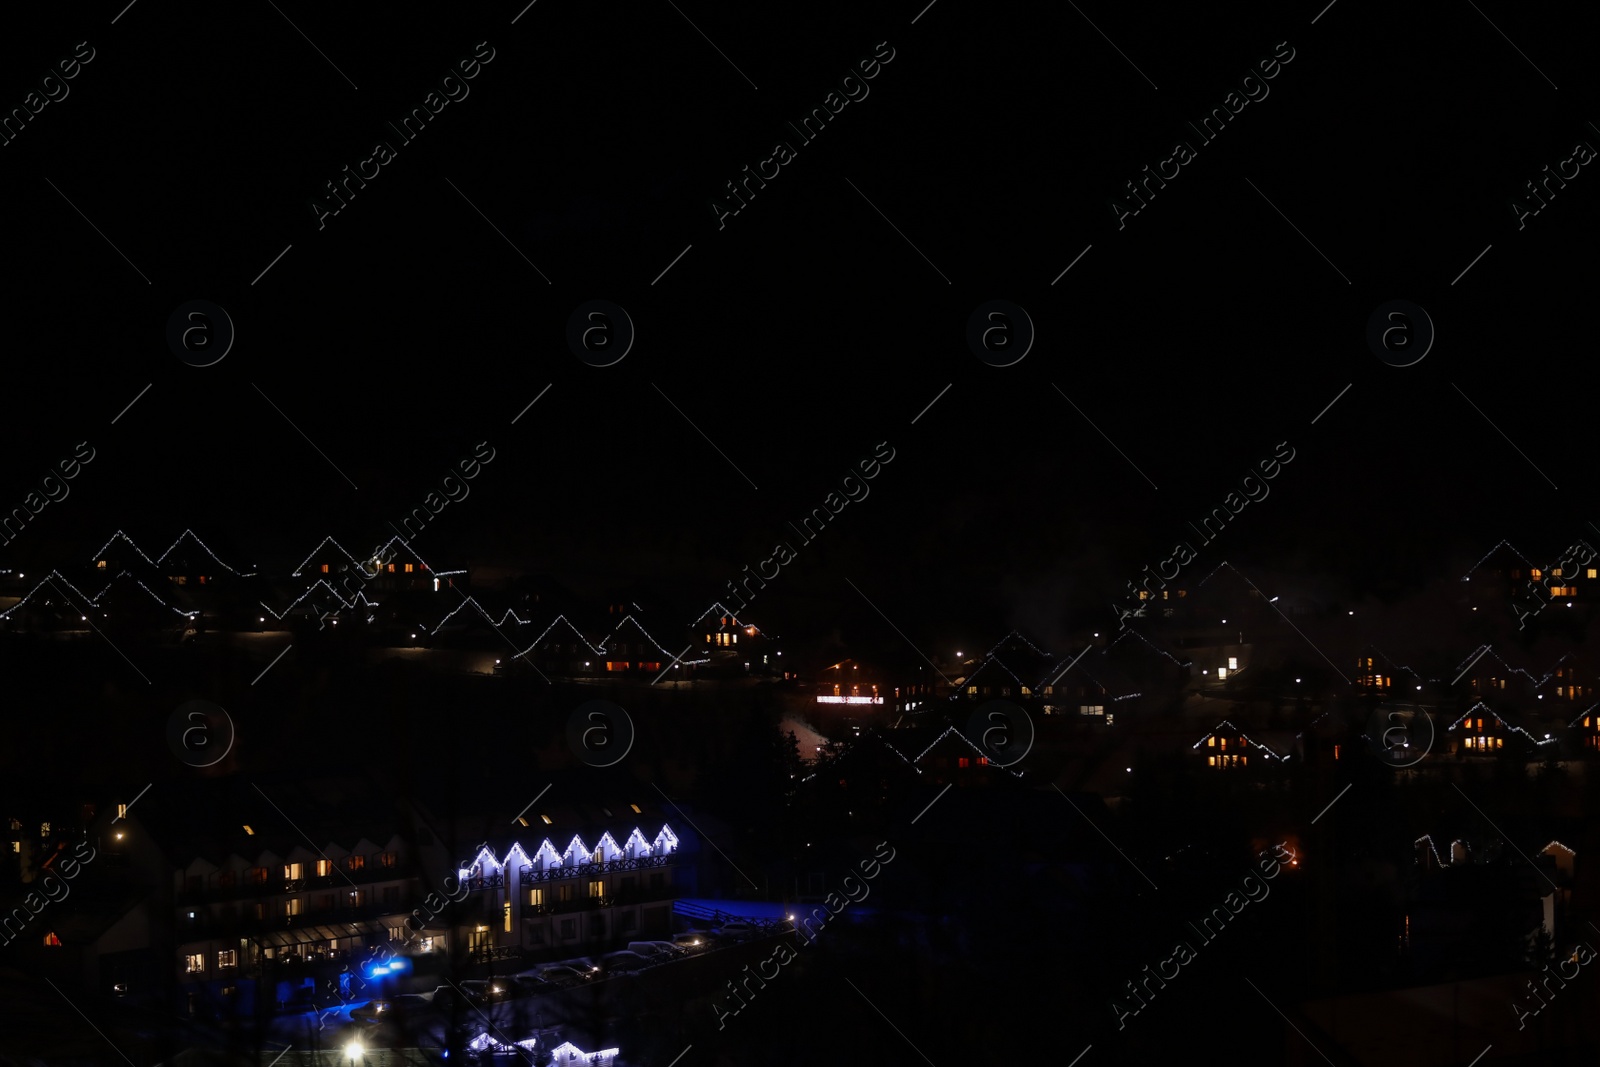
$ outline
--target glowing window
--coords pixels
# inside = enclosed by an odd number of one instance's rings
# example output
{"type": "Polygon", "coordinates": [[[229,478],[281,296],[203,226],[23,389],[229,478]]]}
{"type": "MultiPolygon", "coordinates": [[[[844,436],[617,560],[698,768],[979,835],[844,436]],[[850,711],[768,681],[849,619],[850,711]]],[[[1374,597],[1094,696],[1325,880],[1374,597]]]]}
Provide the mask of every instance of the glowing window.
{"type": "Polygon", "coordinates": [[[322,564],[320,567],[320,573],[327,574],[330,569],[328,564],[322,564]]]}

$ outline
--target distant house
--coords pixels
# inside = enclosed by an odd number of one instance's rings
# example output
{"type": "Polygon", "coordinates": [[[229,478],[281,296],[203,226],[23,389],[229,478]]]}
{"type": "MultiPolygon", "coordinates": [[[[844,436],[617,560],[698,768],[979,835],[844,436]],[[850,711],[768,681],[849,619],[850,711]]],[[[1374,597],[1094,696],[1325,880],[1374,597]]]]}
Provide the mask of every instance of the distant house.
{"type": "Polygon", "coordinates": [[[1192,750],[1199,757],[1203,757],[1207,767],[1221,770],[1243,768],[1253,765],[1260,766],[1281,762],[1286,758],[1270,747],[1253,739],[1232,723],[1225,720],[1193,744],[1192,750]]]}

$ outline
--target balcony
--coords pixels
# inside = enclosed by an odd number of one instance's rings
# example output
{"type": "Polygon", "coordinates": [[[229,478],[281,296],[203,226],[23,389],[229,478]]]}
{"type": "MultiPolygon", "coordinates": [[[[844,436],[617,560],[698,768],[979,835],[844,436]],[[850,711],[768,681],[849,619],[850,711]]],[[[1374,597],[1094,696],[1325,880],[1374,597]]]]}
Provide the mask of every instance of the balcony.
{"type": "Polygon", "coordinates": [[[585,896],[566,901],[557,901],[545,907],[550,913],[562,914],[580,911],[596,910],[613,906],[615,902],[612,897],[599,897],[585,896]]]}
{"type": "Polygon", "coordinates": [[[498,946],[487,945],[469,949],[468,954],[468,963],[479,963],[511,959],[520,959],[524,953],[521,948],[514,946],[498,946]]]}
{"type": "Polygon", "coordinates": [[[523,884],[561,879],[578,878],[616,872],[631,871],[662,867],[673,861],[674,853],[633,858],[624,858],[599,862],[553,866],[544,870],[536,870],[530,865],[523,865],[520,869],[523,884]]]}
{"type": "Polygon", "coordinates": [[[495,888],[500,888],[506,886],[506,878],[502,872],[492,875],[464,878],[460,880],[460,887],[473,891],[480,891],[495,888]]]}
{"type": "Polygon", "coordinates": [[[398,865],[386,867],[373,864],[352,871],[339,868],[328,875],[289,879],[276,876],[258,880],[248,875],[236,878],[230,883],[225,883],[214,876],[210,884],[203,886],[187,886],[177,892],[177,902],[187,905],[246,899],[266,899],[314,890],[367,885],[380,882],[414,882],[414,876],[398,865]]]}
{"type": "Polygon", "coordinates": [[[339,926],[367,923],[406,913],[405,906],[398,902],[392,905],[372,904],[337,906],[329,909],[307,907],[300,914],[286,915],[280,911],[271,911],[259,918],[252,915],[213,915],[208,912],[196,912],[195,919],[189,919],[186,912],[180,914],[176,929],[180,934],[195,939],[225,936],[245,936],[269,932],[294,930],[324,925],[339,926]]]}

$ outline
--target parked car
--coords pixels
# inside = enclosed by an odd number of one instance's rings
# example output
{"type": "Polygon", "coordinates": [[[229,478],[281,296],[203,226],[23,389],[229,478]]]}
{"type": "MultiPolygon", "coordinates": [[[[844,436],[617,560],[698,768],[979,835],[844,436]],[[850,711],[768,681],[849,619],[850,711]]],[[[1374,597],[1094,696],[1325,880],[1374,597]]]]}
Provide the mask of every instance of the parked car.
{"type": "Polygon", "coordinates": [[[505,1000],[510,998],[513,986],[509,980],[501,978],[489,980],[467,980],[459,983],[462,991],[470,1001],[480,1006],[505,1000]]]}
{"type": "Polygon", "coordinates": [[[606,954],[600,958],[598,965],[602,975],[631,974],[640,972],[654,965],[655,960],[637,952],[623,950],[606,954]]]}
{"type": "Polygon", "coordinates": [[[673,935],[672,943],[682,949],[692,952],[705,950],[710,947],[712,942],[708,939],[709,935],[699,932],[690,932],[673,935]]]}
{"type": "Polygon", "coordinates": [[[389,1018],[400,1019],[409,1019],[439,1014],[440,1008],[432,1002],[432,994],[401,994],[388,999],[384,1012],[389,1018]]]}
{"type": "Polygon", "coordinates": [[[627,946],[629,950],[663,961],[687,954],[687,949],[670,941],[653,941],[631,942],[627,946]]]}
{"type": "Polygon", "coordinates": [[[753,939],[761,934],[760,928],[748,922],[736,921],[723,924],[719,932],[738,941],[743,941],[753,939]]]}
{"type": "Polygon", "coordinates": [[[559,964],[546,967],[540,971],[539,975],[544,981],[563,986],[568,986],[581,983],[590,980],[595,974],[592,968],[586,967],[582,970],[570,965],[559,964]]]}
{"type": "Polygon", "coordinates": [[[555,991],[559,986],[555,983],[540,976],[534,972],[522,972],[511,977],[512,988],[516,991],[518,996],[537,996],[555,991]]]}

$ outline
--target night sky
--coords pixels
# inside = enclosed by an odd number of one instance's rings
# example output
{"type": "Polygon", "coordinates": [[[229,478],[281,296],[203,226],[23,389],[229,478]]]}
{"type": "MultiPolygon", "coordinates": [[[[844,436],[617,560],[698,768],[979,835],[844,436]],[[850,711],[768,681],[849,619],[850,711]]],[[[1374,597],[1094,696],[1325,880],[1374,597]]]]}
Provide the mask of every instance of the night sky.
{"type": "Polygon", "coordinates": [[[1596,212],[1582,172],[1519,232],[1511,203],[1522,185],[1589,136],[1580,34],[1518,35],[1537,69],[1476,13],[1375,13],[1347,3],[1320,17],[1258,5],[1229,13],[999,12],[943,1],[925,13],[808,4],[754,21],[741,9],[584,7],[545,1],[524,14],[481,7],[438,15],[363,5],[295,20],[315,49],[270,7],[223,19],[204,5],[143,5],[115,24],[77,7],[0,44],[13,98],[87,38],[96,56],[4,151],[13,200],[6,282],[15,337],[1,489],[9,507],[84,439],[97,458],[0,556],[13,566],[77,565],[119,527],[156,552],[190,526],[229,559],[286,569],[330,532],[353,551],[374,545],[482,440],[497,457],[414,543],[431,565],[526,569],[601,599],[609,588],[649,587],[669,614],[699,611],[885,441],[896,457],[759,598],[768,626],[888,634],[863,594],[920,641],[1022,625],[1053,642],[1106,603],[1284,441],[1297,457],[1201,558],[1313,567],[1387,588],[1431,581],[1505,537],[1537,556],[1587,531],[1582,242],[1596,212]],[[1424,305],[1439,334],[1427,358],[1406,369],[1383,364],[1364,341],[1368,314],[1392,298],[1424,305]],[[227,358],[205,369],[180,363],[163,341],[169,314],[191,298],[222,304],[238,331],[227,358]],[[1038,331],[1028,356],[1010,368],[985,365],[965,344],[968,315],[990,298],[1020,303],[1038,331]],[[566,347],[567,316],[591,298],[625,306],[638,338],[616,366],[586,366],[566,347]],[[389,128],[483,40],[494,56],[412,143],[389,128]],[[788,128],[883,43],[894,55],[812,143],[788,128]],[[1189,128],[1275,50],[1294,56],[1210,144],[1189,128]],[[1111,201],[1185,138],[1197,155],[1120,229],[1111,201]],[[383,139],[396,155],[320,229],[310,202],[383,139]],[[784,138],[795,157],[720,228],[711,204],[784,138]]]}

